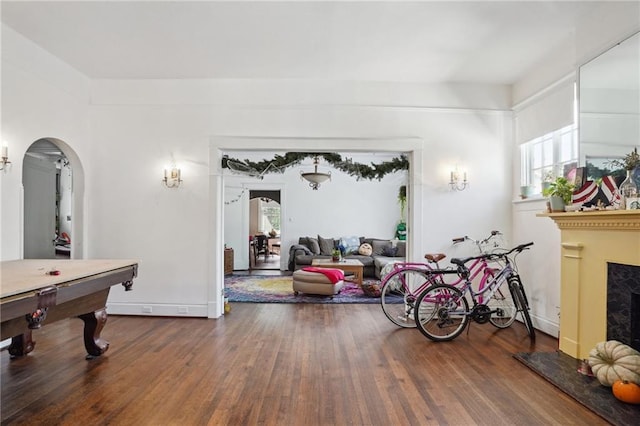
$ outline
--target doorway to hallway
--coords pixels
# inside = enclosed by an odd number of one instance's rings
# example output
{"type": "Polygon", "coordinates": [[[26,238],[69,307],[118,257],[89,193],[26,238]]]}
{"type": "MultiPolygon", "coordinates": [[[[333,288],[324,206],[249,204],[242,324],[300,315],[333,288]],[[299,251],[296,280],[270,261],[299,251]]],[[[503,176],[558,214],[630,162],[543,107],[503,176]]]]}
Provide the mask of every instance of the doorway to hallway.
{"type": "Polygon", "coordinates": [[[62,149],[48,139],[41,139],[34,142],[25,153],[23,164],[24,212],[24,238],[23,255],[25,259],[39,258],[43,259],[58,258],[70,258],[71,254],[72,216],[72,182],[73,176],[69,161],[62,149]]]}
{"type": "Polygon", "coordinates": [[[280,190],[250,190],[249,195],[249,231],[250,237],[249,270],[280,270],[281,264],[281,224],[282,220],[281,205],[281,195],[280,190]]]}

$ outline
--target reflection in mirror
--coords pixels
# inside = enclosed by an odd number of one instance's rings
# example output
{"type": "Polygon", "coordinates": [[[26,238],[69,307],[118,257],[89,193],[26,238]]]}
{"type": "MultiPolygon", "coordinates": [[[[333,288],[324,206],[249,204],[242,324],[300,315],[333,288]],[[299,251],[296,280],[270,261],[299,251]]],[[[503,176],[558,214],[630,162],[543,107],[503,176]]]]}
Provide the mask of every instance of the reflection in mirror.
{"type": "Polygon", "coordinates": [[[580,164],[586,166],[589,179],[594,180],[606,175],[615,175],[617,180],[623,179],[625,172],[610,161],[620,159],[640,145],[640,33],[636,33],[582,66],[579,71],[579,118],[580,164]]]}

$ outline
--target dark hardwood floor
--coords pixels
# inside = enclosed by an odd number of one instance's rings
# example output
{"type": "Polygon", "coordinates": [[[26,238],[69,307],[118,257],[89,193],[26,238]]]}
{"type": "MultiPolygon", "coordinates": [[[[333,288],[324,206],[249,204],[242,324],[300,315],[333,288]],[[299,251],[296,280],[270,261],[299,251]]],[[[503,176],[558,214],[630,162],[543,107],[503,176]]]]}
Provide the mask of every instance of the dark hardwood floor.
{"type": "Polygon", "coordinates": [[[256,261],[251,263],[250,271],[252,271],[258,274],[263,273],[276,272],[280,271],[281,265],[281,259],[280,255],[276,254],[270,254],[269,256],[259,255],[256,261]]]}
{"type": "Polygon", "coordinates": [[[104,356],[86,362],[82,338],[82,321],[71,319],[46,326],[35,332],[36,350],[24,358],[11,360],[6,350],[1,353],[1,380],[2,424],[203,425],[575,425],[598,425],[607,423],[513,358],[512,353],[523,351],[555,351],[557,340],[541,334],[532,346],[521,324],[499,331],[489,325],[472,324],[469,331],[450,343],[432,343],[414,329],[398,329],[385,317],[378,305],[234,304],[228,315],[218,320],[181,318],[111,316],[102,334],[112,344],[104,356]]]}

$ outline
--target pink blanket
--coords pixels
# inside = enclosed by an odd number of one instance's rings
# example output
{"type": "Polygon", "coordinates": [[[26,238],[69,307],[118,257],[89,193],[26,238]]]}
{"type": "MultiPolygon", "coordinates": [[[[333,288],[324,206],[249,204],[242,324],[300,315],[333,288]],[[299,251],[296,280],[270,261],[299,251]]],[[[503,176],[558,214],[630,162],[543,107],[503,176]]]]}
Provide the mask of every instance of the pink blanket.
{"type": "Polygon", "coordinates": [[[302,270],[309,272],[322,273],[330,280],[333,285],[340,281],[344,279],[344,273],[342,270],[329,268],[314,267],[303,267],[302,270]]]}

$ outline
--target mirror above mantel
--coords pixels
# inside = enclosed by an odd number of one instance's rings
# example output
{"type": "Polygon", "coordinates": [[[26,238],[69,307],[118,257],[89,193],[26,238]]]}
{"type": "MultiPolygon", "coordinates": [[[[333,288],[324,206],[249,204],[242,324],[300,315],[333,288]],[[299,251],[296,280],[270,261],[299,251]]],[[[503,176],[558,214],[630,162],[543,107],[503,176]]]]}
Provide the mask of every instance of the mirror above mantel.
{"type": "Polygon", "coordinates": [[[640,145],[640,31],[617,44],[579,68],[579,138],[580,166],[587,166],[590,178],[595,179],[601,176],[604,170],[612,159],[621,158],[640,145]]]}

